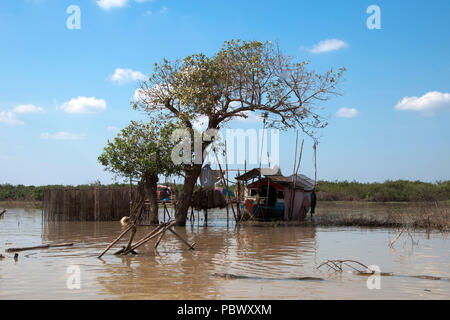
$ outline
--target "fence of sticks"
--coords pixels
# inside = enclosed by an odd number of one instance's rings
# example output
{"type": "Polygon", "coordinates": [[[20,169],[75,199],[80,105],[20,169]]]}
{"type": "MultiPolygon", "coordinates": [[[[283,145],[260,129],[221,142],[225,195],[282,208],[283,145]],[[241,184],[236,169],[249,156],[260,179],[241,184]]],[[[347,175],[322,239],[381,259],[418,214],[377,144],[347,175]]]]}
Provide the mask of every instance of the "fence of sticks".
{"type": "MultiPolygon", "coordinates": [[[[50,189],[44,191],[43,206],[43,213],[44,221],[49,221],[53,222],[60,221],[118,221],[124,216],[128,216],[130,212],[130,201],[137,191],[124,187],[116,188],[96,188],[80,189],[76,188],[58,189],[50,189]]],[[[144,215],[142,217],[144,220],[148,215],[144,215]]]]}

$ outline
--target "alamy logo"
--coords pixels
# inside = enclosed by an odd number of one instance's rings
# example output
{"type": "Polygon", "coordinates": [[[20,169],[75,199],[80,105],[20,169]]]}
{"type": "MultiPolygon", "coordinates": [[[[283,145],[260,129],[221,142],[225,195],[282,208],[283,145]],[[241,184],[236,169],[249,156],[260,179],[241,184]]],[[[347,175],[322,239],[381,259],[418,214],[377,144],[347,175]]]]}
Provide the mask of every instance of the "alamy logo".
{"type": "Polygon", "coordinates": [[[79,6],[75,5],[71,5],[67,8],[66,13],[70,15],[66,21],[66,25],[69,30],[72,30],[81,29],[81,10],[79,6]]]}
{"type": "Polygon", "coordinates": [[[371,290],[377,289],[377,290],[381,289],[381,271],[379,266],[373,265],[369,265],[371,266],[368,266],[366,271],[369,273],[373,273],[367,280],[366,284],[368,289],[371,290]]]}
{"type": "Polygon", "coordinates": [[[69,276],[66,282],[66,285],[69,290],[77,290],[81,289],[81,270],[79,266],[75,265],[71,265],[67,268],[66,273],[70,275],[69,276]]]}
{"type": "Polygon", "coordinates": [[[277,166],[279,166],[279,130],[259,130],[259,135],[256,129],[227,129],[225,138],[223,138],[221,132],[215,129],[209,129],[202,133],[195,131],[192,137],[189,130],[185,129],[179,129],[174,131],[171,138],[175,146],[172,151],[171,158],[174,164],[201,164],[205,161],[211,163],[219,162],[224,164],[226,156],[226,162],[230,165],[244,165],[248,154],[247,165],[267,165],[277,171],[277,166]],[[204,142],[210,142],[210,144],[204,151],[202,147],[204,142]],[[223,150],[226,144],[225,154],[218,150],[223,150]]]}
{"type": "Polygon", "coordinates": [[[371,5],[367,8],[366,13],[371,15],[367,18],[366,24],[368,29],[371,30],[377,29],[377,30],[381,29],[381,10],[379,6],[375,5],[371,5]]]}

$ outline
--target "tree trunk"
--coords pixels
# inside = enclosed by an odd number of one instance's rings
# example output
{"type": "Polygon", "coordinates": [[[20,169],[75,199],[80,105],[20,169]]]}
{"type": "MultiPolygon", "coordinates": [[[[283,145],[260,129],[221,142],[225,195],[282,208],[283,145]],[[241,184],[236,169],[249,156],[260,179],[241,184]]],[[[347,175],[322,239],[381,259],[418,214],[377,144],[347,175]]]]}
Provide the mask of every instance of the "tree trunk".
{"type": "Polygon", "coordinates": [[[176,215],[176,226],[185,226],[187,218],[189,206],[190,206],[193,193],[194,192],[195,184],[201,172],[202,164],[194,164],[192,168],[188,169],[185,176],[183,189],[180,200],[177,205],[176,215]]]}
{"type": "Polygon", "coordinates": [[[146,198],[149,199],[150,219],[150,224],[159,224],[158,213],[158,204],[157,191],[158,175],[154,174],[147,174],[144,179],[146,198]]]}

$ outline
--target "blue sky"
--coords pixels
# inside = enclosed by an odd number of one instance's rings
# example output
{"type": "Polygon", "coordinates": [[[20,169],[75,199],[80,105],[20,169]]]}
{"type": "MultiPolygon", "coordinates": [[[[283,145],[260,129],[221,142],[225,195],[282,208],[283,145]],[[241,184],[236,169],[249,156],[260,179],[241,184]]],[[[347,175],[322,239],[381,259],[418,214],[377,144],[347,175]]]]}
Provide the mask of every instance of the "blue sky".
{"type": "MultiPolygon", "coordinates": [[[[324,103],[321,114],[328,117],[330,125],[322,131],[317,157],[319,179],[328,180],[383,181],[387,179],[400,179],[434,181],[450,179],[450,2],[446,0],[422,1],[261,1],[77,0],[2,0],[0,9],[0,183],[27,184],[82,184],[98,179],[107,184],[113,179],[96,161],[107,139],[111,139],[133,119],[145,119],[144,115],[131,109],[129,104],[136,88],[136,80],[151,73],[153,64],[164,58],[175,59],[199,52],[212,54],[219,49],[224,40],[237,39],[278,41],[285,53],[303,60],[310,59],[313,70],[323,71],[331,67],[345,66],[348,70],[342,88],[343,95],[324,103]],[[368,29],[366,23],[368,16],[366,9],[371,5],[377,5],[381,11],[381,29],[368,29]],[[81,13],[81,29],[68,30],[66,22],[70,15],[66,11],[70,5],[78,5],[81,13]],[[117,69],[125,69],[113,77],[117,69]]],[[[280,133],[280,165],[284,175],[292,172],[295,143],[295,131],[280,133]]],[[[301,172],[314,176],[312,141],[306,137],[301,172]]],[[[233,126],[245,128],[261,128],[260,122],[234,122],[233,126]]]]}

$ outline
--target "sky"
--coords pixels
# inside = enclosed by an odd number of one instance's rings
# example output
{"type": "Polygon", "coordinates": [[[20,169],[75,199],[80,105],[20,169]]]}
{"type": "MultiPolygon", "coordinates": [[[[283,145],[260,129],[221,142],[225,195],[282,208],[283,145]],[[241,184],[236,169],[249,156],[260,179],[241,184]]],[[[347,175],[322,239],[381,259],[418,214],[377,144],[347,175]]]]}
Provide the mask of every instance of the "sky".
{"type": "MultiPolygon", "coordinates": [[[[317,72],[345,66],[347,70],[341,88],[341,95],[321,104],[320,114],[328,118],[329,126],[320,131],[320,143],[317,148],[317,179],[370,182],[401,179],[431,181],[450,180],[450,2],[446,0],[420,1],[393,0],[347,1],[276,1],[88,0],[2,0],[0,4],[0,183],[35,185],[58,184],[84,184],[99,180],[103,183],[114,183],[114,176],[104,171],[97,159],[107,142],[132,120],[146,120],[145,114],[131,109],[130,105],[139,81],[151,75],[154,63],[166,58],[170,60],[180,59],[195,53],[215,54],[224,41],[233,39],[277,41],[284,52],[301,60],[311,60],[310,67],[317,72]]],[[[279,162],[283,174],[290,175],[293,170],[296,135],[295,130],[280,133],[279,162]]],[[[300,171],[314,178],[313,141],[300,132],[299,140],[305,139],[300,171]]],[[[230,128],[261,129],[263,123],[252,117],[247,121],[233,121],[230,128]]]]}

